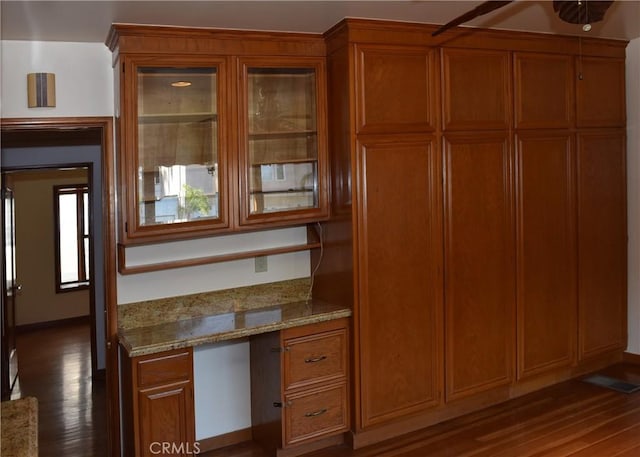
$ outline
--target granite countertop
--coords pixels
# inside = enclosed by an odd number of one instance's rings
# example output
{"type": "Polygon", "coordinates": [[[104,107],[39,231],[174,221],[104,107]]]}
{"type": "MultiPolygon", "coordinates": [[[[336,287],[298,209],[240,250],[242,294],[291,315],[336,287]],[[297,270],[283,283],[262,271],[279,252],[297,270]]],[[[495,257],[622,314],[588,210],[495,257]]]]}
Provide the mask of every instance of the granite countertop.
{"type": "Polygon", "coordinates": [[[0,419],[1,425],[1,450],[0,454],[4,457],[37,457],[38,453],[38,408],[37,399],[33,397],[26,397],[21,399],[1,402],[1,415],[0,419]]]}
{"type": "Polygon", "coordinates": [[[352,309],[315,300],[307,300],[309,279],[300,279],[191,295],[150,301],[119,306],[119,342],[131,357],[151,354],[164,351],[247,337],[258,334],[350,316],[352,309]]]}
{"type": "Polygon", "coordinates": [[[246,337],[257,334],[351,316],[351,309],[316,301],[307,301],[245,311],[233,312],[124,330],[119,331],[120,343],[131,357],[145,355],[164,351],[246,337]]]}

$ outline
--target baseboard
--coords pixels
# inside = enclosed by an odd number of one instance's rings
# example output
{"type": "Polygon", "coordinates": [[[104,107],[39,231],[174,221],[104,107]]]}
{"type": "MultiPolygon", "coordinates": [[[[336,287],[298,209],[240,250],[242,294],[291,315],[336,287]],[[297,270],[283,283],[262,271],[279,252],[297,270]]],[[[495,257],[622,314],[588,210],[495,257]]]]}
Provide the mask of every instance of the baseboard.
{"type": "Polygon", "coordinates": [[[252,440],[252,432],[250,427],[248,428],[239,430],[209,438],[198,440],[199,448],[201,453],[210,451],[252,440]]]}
{"type": "Polygon", "coordinates": [[[636,354],[627,352],[623,352],[623,360],[624,362],[636,365],[640,365],[640,354],[636,354]]]}
{"type": "Polygon", "coordinates": [[[91,320],[90,314],[89,315],[81,316],[57,320],[27,324],[20,325],[16,326],[16,333],[23,333],[55,327],[74,324],[90,324],[91,320]]]}

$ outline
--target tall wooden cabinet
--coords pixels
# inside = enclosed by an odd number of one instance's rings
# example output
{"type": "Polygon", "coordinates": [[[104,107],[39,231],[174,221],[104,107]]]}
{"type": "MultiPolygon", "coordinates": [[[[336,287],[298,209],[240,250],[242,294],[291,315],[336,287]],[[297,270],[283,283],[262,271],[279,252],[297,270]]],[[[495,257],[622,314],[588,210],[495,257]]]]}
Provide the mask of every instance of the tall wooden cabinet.
{"type": "Polygon", "coordinates": [[[517,265],[517,380],[527,380],[556,371],[568,371],[576,363],[577,321],[577,281],[575,161],[575,80],[573,56],[551,53],[515,52],[513,56],[514,89],[515,166],[517,265]]]}
{"type": "Polygon", "coordinates": [[[430,26],[347,19],[326,33],[327,47],[332,214],[323,229],[325,246],[313,293],[319,298],[353,304],[354,446],[359,447],[459,415],[619,361],[626,342],[624,144],[624,42],[578,39],[492,31],[452,32],[433,39],[430,26]]]}
{"type": "Polygon", "coordinates": [[[343,262],[345,249],[349,249],[357,272],[354,278],[357,297],[354,307],[354,428],[356,432],[431,409],[443,401],[442,338],[442,198],[441,194],[442,166],[437,135],[438,57],[434,49],[420,45],[395,43],[383,45],[346,41],[338,34],[327,41],[332,51],[328,57],[330,101],[334,117],[330,117],[333,209],[334,223],[327,226],[325,254],[314,293],[327,299],[353,301],[350,279],[343,274],[349,262],[343,262]],[[344,231],[345,224],[353,224],[353,233],[344,231]],[[345,71],[350,76],[339,75],[337,71],[345,71]]]}

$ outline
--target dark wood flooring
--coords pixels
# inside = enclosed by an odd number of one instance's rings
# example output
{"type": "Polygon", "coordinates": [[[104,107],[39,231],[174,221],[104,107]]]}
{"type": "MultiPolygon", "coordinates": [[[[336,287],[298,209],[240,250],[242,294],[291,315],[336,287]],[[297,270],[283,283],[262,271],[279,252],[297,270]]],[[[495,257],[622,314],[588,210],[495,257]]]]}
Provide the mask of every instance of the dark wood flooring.
{"type": "MultiPolygon", "coordinates": [[[[597,457],[640,457],[640,393],[624,394],[575,380],[571,380],[496,406],[366,448],[355,451],[342,446],[311,453],[307,457],[597,457]]],[[[19,334],[17,343],[20,368],[19,380],[12,397],[35,396],[39,401],[39,437],[40,457],[106,457],[106,414],[104,380],[92,380],[88,324],[73,323],[59,327],[37,330],[19,334]]],[[[201,454],[205,457],[271,457],[251,443],[243,444],[201,454]]],[[[640,383],[640,365],[620,364],[600,372],[631,382],[640,383]]]]}
{"type": "Polygon", "coordinates": [[[107,451],[105,380],[91,378],[90,324],[83,322],[67,322],[58,326],[32,330],[18,333],[16,344],[18,355],[18,380],[10,398],[19,398],[32,395],[38,399],[39,415],[39,457],[106,457],[107,451]]]}

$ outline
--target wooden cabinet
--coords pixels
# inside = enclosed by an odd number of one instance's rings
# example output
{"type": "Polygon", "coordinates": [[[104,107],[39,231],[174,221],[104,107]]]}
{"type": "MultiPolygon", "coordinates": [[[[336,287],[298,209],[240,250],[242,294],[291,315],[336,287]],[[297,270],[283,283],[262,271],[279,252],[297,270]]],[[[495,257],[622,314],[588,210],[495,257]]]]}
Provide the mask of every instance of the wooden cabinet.
{"type": "Polygon", "coordinates": [[[268,450],[277,454],[294,455],[342,441],[342,433],[350,428],[349,379],[349,335],[347,318],[292,328],[251,337],[252,432],[254,440],[268,450]]]}
{"type": "Polygon", "coordinates": [[[577,265],[575,208],[575,150],[573,133],[560,131],[528,131],[517,134],[516,158],[517,258],[517,366],[518,380],[564,367],[569,367],[575,363],[577,332],[577,265]]]}
{"type": "Polygon", "coordinates": [[[447,401],[459,399],[494,387],[511,383],[513,378],[515,331],[515,274],[512,178],[513,158],[509,140],[504,133],[478,135],[450,135],[446,137],[445,150],[444,242],[445,246],[445,364],[447,401]]]}
{"type": "Polygon", "coordinates": [[[579,328],[579,359],[583,360],[626,348],[626,251],[627,247],[626,226],[626,201],[625,138],[624,131],[582,132],[578,138],[577,169],[578,215],[578,247],[579,253],[578,276],[579,328]]]}
{"type": "Polygon", "coordinates": [[[242,85],[240,93],[241,120],[239,133],[240,137],[240,224],[245,225],[271,221],[299,220],[301,216],[308,218],[327,216],[326,165],[325,80],[324,59],[317,58],[279,59],[242,58],[239,63],[242,73],[242,85]]]}
{"type": "Polygon", "coordinates": [[[360,447],[451,418],[620,360],[625,343],[624,256],[624,142],[620,128],[624,125],[624,43],[481,30],[453,32],[447,37],[433,37],[429,26],[348,19],[327,32],[332,196],[332,215],[324,226],[325,250],[314,284],[314,297],[354,305],[354,447],[360,447]]]}
{"type": "Polygon", "coordinates": [[[577,121],[579,127],[624,127],[626,123],[625,86],[625,63],[624,59],[597,57],[576,57],[576,70],[579,76],[576,83],[577,95],[577,121]]]}
{"type": "Polygon", "coordinates": [[[324,43],[319,36],[296,34],[180,29],[146,26],[113,25],[108,44],[116,55],[114,63],[117,97],[119,182],[121,209],[119,242],[124,245],[212,235],[216,233],[271,226],[295,225],[327,218],[328,210],[324,43]]]}
{"type": "Polygon", "coordinates": [[[124,355],[121,362],[123,409],[123,442],[124,454],[144,457],[156,455],[163,449],[171,449],[170,455],[186,456],[191,455],[197,448],[195,442],[195,425],[193,401],[193,373],[192,350],[189,348],[130,358],[124,355]]]}
{"type": "Polygon", "coordinates": [[[121,60],[124,95],[121,118],[121,142],[120,169],[123,234],[121,242],[160,237],[169,232],[178,237],[230,226],[228,209],[230,169],[226,149],[227,128],[224,120],[230,116],[226,106],[228,68],[224,58],[211,59],[123,56],[121,60]]]}
{"type": "Polygon", "coordinates": [[[354,360],[356,376],[354,383],[354,425],[356,434],[435,408],[442,403],[442,277],[441,160],[436,132],[439,127],[438,100],[439,65],[436,50],[410,40],[405,45],[400,37],[392,43],[376,44],[352,35],[349,23],[329,38],[328,47],[334,51],[329,57],[331,154],[335,223],[329,224],[325,232],[325,257],[318,272],[314,295],[329,300],[345,300],[354,307],[354,360]]]}

